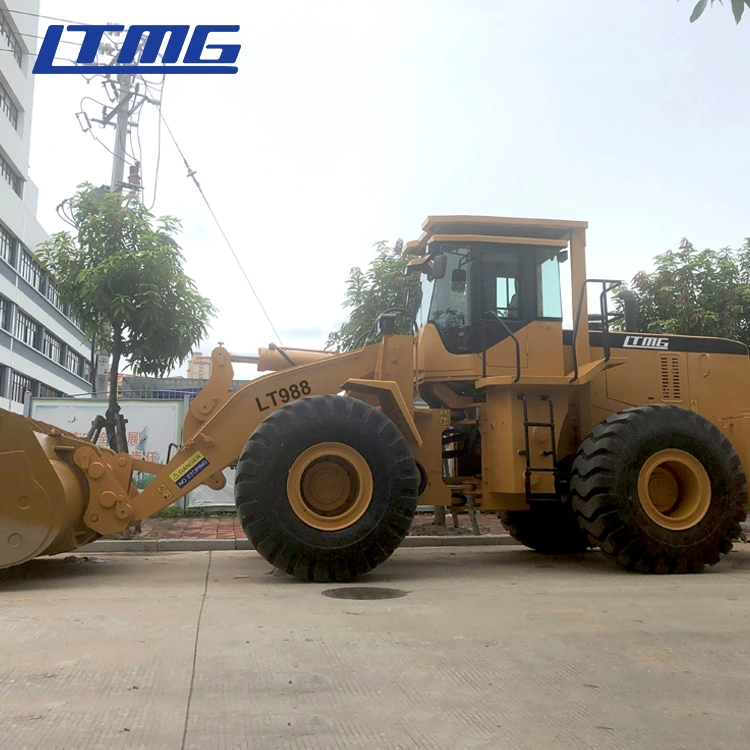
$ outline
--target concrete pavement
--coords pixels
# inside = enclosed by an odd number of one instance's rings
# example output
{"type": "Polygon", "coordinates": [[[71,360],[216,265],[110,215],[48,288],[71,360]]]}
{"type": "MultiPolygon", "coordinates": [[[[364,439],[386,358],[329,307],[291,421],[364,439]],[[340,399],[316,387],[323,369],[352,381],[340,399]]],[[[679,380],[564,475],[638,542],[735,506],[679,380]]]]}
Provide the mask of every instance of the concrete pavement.
{"type": "Polygon", "coordinates": [[[358,592],[377,586],[407,592],[401,598],[370,601],[327,598],[322,591],[343,586],[301,584],[276,572],[253,552],[199,552],[103,555],[104,562],[47,558],[0,574],[0,724],[3,750],[151,750],[396,748],[483,749],[610,748],[704,750],[746,746],[750,733],[747,699],[750,694],[750,547],[741,544],[723,563],[701,575],[668,577],[631,575],[610,566],[598,553],[549,560],[521,547],[404,549],[354,587],[358,592]]]}

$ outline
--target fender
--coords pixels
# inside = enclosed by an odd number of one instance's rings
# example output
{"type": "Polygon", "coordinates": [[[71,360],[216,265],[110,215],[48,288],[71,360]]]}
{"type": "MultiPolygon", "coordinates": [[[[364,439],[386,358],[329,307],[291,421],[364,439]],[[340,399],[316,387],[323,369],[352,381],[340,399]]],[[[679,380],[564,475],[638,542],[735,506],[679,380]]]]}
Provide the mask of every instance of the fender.
{"type": "Polygon", "coordinates": [[[412,411],[407,404],[396,381],[385,381],[358,379],[349,379],[343,384],[343,389],[355,397],[359,394],[375,397],[383,411],[396,425],[401,431],[411,446],[421,447],[423,442],[412,415],[412,411]]]}

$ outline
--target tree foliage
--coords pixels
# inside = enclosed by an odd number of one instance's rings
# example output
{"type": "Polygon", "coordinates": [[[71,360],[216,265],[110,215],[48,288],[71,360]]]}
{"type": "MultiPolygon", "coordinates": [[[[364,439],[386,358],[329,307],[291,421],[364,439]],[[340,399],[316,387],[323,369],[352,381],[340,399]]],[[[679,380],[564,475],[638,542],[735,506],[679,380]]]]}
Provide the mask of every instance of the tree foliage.
{"type": "Polygon", "coordinates": [[[654,270],[649,273],[641,271],[633,279],[630,286],[635,295],[639,331],[651,333],[671,333],[729,338],[741,341],[750,346],[750,238],[738,249],[724,248],[720,250],[698,250],[685,238],[676,252],[672,251],[656,256],[654,270]]]}
{"type": "MultiPolygon", "coordinates": [[[[339,330],[329,334],[326,348],[338,348],[343,351],[348,351],[378,339],[372,327],[378,315],[392,308],[403,307],[407,280],[405,273],[409,258],[402,255],[403,243],[400,238],[392,247],[384,240],[375,244],[375,257],[364,272],[360,267],[352,268],[346,283],[345,300],[341,307],[352,311],[348,320],[339,330]]],[[[412,329],[408,316],[400,315],[397,320],[397,333],[407,333],[412,329]]]]}
{"type": "Polygon", "coordinates": [[[156,219],[135,196],[101,192],[86,182],[67,203],[75,232],[59,232],[38,248],[37,255],[42,265],[55,278],[61,298],[87,326],[87,336],[112,355],[109,420],[117,413],[117,375],[121,359],[126,359],[134,369],[144,374],[163,375],[188,357],[192,347],[206,335],[208,324],[215,311],[210,301],[200,295],[194,283],[184,272],[182,265],[184,259],[175,238],[181,225],[174,217],[166,216],[156,219]]]}
{"type": "MultiPolygon", "coordinates": [[[[750,6],[750,0],[730,0],[733,14],[737,25],[741,21],[745,8],[750,6]]],[[[704,12],[708,4],[708,0],[699,0],[695,6],[690,17],[690,23],[695,22],[704,12]]],[[[710,0],[711,6],[713,6],[715,0],[710,0]]],[[[718,1],[723,4],[722,0],[718,1]]]]}

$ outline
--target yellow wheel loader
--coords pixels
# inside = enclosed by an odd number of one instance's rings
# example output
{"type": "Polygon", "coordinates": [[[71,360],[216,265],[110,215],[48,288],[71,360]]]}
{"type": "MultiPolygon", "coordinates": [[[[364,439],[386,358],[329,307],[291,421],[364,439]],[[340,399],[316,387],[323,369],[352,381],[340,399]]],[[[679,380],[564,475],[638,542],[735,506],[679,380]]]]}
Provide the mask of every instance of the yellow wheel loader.
{"type": "Polygon", "coordinates": [[[750,362],[745,345],[729,340],[638,332],[632,301],[625,293],[623,330],[613,330],[608,297],[617,282],[586,278],[584,222],[460,216],[428,217],[420,238],[407,244],[411,295],[403,311],[413,319],[415,335],[396,335],[394,310],[377,319],[380,341],[344,354],[268,347],[256,357],[235,357],[270,372],[231,394],[232,356],[221,346],[214,350],[212,378],[194,400],[184,422],[183,445],[165,466],[98,447],[57,428],[5,412],[0,413],[0,567],[17,565],[37,556],[65,552],[152,515],[202,483],[218,490],[225,484],[224,470],[236,464],[236,505],[245,533],[265,560],[304,581],[344,581],[360,577],[389,557],[407,534],[418,504],[497,512],[513,537],[542,553],[578,552],[594,546],[626,569],[656,573],[697,572],[729,552],[746,516],[747,492],[743,465],[750,463],[750,411],[742,407],[750,392],[750,362]],[[570,274],[572,329],[564,329],[560,273],[570,274]],[[133,470],[157,475],[142,492],[131,481],[133,470]],[[588,294],[599,296],[600,314],[588,315],[588,294]]]}

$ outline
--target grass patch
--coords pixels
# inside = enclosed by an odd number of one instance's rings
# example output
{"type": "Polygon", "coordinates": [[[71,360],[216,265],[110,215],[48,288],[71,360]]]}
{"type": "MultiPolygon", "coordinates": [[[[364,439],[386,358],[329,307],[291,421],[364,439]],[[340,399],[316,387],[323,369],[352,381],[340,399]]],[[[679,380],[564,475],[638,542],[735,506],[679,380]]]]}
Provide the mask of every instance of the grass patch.
{"type": "Polygon", "coordinates": [[[222,517],[235,517],[236,511],[219,511],[206,508],[190,508],[186,509],[175,506],[168,506],[152,516],[154,518],[199,518],[222,517]]]}

